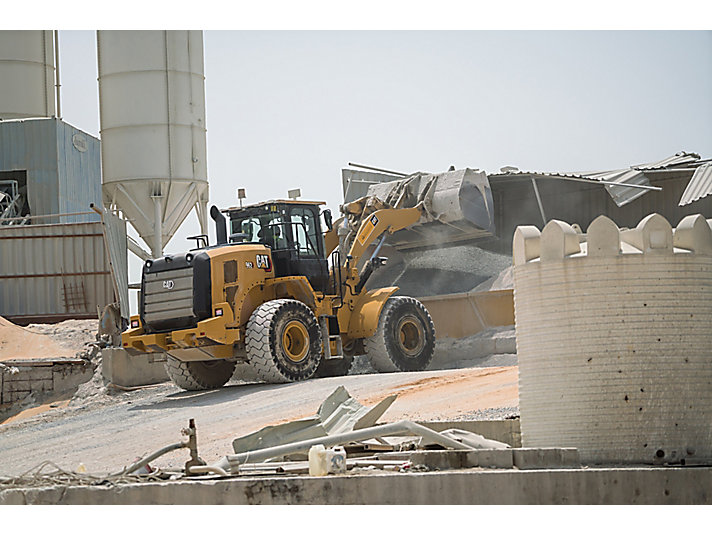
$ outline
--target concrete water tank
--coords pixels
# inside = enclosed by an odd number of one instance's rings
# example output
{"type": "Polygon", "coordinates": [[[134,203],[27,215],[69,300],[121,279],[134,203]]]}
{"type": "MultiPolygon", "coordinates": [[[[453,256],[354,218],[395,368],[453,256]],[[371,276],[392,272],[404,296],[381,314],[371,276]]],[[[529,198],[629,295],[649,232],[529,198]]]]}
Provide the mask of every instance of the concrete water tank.
{"type": "Polygon", "coordinates": [[[151,249],[154,257],[160,256],[163,248],[192,209],[196,210],[202,233],[206,233],[208,192],[207,174],[203,43],[201,31],[98,31],[97,35],[104,204],[121,210],[151,249]]]}
{"type": "Polygon", "coordinates": [[[621,230],[603,215],[591,223],[585,236],[564,222],[551,220],[541,233],[534,226],[517,227],[514,238],[514,288],[522,442],[524,447],[578,447],[582,461],[592,463],[685,463],[712,456],[712,229],[701,214],[684,218],[674,231],[664,217],[654,214],[645,217],[635,229],[621,230]]]}
{"type": "Polygon", "coordinates": [[[21,31],[1,30],[0,35],[0,119],[37,118],[55,116],[55,64],[53,34],[52,30],[27,30],[21,31]]]}

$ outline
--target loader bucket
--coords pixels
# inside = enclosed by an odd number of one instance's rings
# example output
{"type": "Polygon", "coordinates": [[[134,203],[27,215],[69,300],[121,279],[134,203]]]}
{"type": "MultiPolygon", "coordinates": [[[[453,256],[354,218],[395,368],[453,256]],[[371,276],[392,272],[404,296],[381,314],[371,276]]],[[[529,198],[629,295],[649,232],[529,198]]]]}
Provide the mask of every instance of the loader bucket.
{"type": "Polygon", "coordinates": [[[388,243],[399,250],[439,247],[463,244],[494,235],[494,213],[492,195],[486,172],[470,169],[463,169],[435,174],[416,174],[400,180],[371,185],[367,193],[394,207],[413,207],[422,202],[425,209],[422,218],[409,228],[397,232],[388,238],[388,243]]]}

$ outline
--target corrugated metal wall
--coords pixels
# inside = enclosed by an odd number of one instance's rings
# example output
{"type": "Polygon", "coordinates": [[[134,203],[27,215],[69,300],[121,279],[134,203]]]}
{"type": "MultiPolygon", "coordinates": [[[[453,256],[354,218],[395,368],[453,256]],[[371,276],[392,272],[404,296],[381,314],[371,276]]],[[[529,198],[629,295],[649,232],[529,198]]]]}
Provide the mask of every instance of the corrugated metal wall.
{"type": "MultiPolygon", "coordinates": [[[[91,202],[101,205],[100,141],[60,120],[54,119],[29,120],[0,122],[0,171],[27,170],[29,204],[32,215],[51,215],[63,213],[87,212],[91,202]]],[[[62,218],[61,222],[96,221],[100,216],[91,214],[68,218],[62,218]]],[[[56,219],[42,219],[44,223],[60,222],[56,219]]]]}
{"type": "MultiPolygon", "coordinates": [[[[99,140],[61,121],[57,121],[56,125],[57,145],[58,149],[59,207],[60,213],[76,213],[88,211],[91,203],[101,206],[101,175],[100,144],[99,140]]],[[[81,215],[72,217],[63,218],[61,222],[78,222],[90,220],[97,220],[98,216],[81,215]]]]}
{"type": "MultiPolygon", "coordinates": [[[[664,173],[647,172],[651,185],[662,187],[663,191],[652,191],[624,206],[618,208],[603,186],[544,178],[536,180],[547,220],[556,219],[579,224],[584,232],[592,221],[600,215],[605,215],[622,227],[635,227],[641,219],[651,213],[659,213],[675,225],[686,215],[700,213],[712,219],[712,197],[705,198],[681,208],[678,203],[692,175],[691,171],[668,171],[664,173]]],[[[512,237],[517,226],[533,225],[543,229],[543,224],[532,185],[530,180],[496,178],[490,180],[494,200],[496,233],[500,239],[491,246],[503,253],[511,253],[512,237]]]]}
{"type": "Polygon", "coordinates": [[[102,307],[115,301],[110,268],[106,254],[101,222],[63,224],[15,226],[0,226],[0,315],[19,323],[70,318],[97,318],[97,306],[102,307]]]}

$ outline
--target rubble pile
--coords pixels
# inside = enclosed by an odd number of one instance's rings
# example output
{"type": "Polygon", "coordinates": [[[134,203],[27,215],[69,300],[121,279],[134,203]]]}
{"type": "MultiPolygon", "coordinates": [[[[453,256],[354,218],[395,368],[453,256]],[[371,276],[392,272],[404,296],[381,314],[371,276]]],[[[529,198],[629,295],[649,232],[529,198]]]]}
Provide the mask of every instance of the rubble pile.
{"type": "Polygon", "coordinates": [[[81,351],[87,343],[95,342],[98,328],[98,320],[67,320],[59,323],[51,324],[31,324],[24,328],[31,332],[48,336],[53,340],[61,347],[77,351],[81,351]]]}

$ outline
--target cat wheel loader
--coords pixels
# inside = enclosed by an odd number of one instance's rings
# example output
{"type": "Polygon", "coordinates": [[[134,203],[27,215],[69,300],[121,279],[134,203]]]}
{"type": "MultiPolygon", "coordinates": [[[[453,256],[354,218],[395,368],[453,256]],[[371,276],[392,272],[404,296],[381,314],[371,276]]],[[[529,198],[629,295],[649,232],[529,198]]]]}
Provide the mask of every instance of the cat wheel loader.
{"type": "Polygon", "coordinates": [[[246,362],[260,379],[273,384],[347,374],[355,355],[365,354],[378,372],[423,371],[433,359],[436,332],[428,311],[416,298],[394,295],[398,287],[365,289],[368,278],[386,260],[378,255],[387,236],[416,224],[428,209],[422,200],[409,208],[372,199],[343,206],[344,216],[333,224],[329,210],[320,212],[323,202],[280,200],[221,211],[214,206],[209,210],[216,225],[217,244],[209,246],[205,235],[195,236],[197,249],[146,261],[143,267],[139,315],[131,317],[129,329],[122,334],[122,347],[131,353],[165,353],[167,373],[176,385],[188,390],[220,388],[231,378],[238,362],[246,362]],[[227,230],[226,213],[229,217],[230,235],[227,230]],[[327,229],[322,233],[322,218],[327,229]]]}

